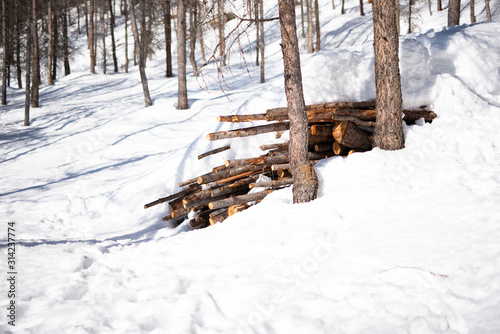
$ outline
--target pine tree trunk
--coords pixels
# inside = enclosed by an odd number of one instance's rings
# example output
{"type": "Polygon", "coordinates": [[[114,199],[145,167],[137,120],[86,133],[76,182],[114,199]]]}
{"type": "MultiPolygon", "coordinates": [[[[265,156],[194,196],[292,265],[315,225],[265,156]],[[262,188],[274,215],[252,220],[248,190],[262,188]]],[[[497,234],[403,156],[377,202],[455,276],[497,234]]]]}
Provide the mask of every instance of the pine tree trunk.
{"type": "Polygon", "coordinates": [[[3,51],[2,74],[2,93],[1,104],[6,106],[7,102],[7,75],[8,57],[6,56],[8,53],[8,26],[7,19],[8,21],[7,8],[7,0],[2,0],[2,22],[3,20],[2,29],[2,41],[3,51]]]}
{"type": "MultiPolygon", "coordinates": [[[[142,47],[138,47],[139,51],[139,56],[138,54],[139,62],[139,70],[142,84],[146,107],[153,105],[152,101],[150,97],[147,79],[145,71],[144,63],[143,58],[144,56],[142,47]]],[[[135,8],[133,7],[132,0],[128,0],[130,11],[130,17],[131,25],[135,43],[136,45],[140,45],[139,34],[137,26],[135,12],[135,8]]]]}
{"type": "Polygon", "coordinates": [[[22,85],[22,77],[21,56],[21,37],[20,39],[21,33],[21,12],[19,8],[19,5],[17,1],[15,1],[16,15],[16,55],[17,75],[18,87],[20,90],[23,86],[22,85]]]}
{"type": "Polygon", "coordinates": [[[364,12],[363,0],[359,0],[360,8],[360,16],[364,16],[365,15],[364,12]]]}
{"type": "Polygon", "coordinates": [[[314,30],[313,23],[313,11],[312,0],[307,0],[307,15],[308,33],[307,37],[308,53],[312,53],[314,52],[313,41],[314,30]]]}
{"type": "Polygon", "coordinates": [[[115,24],[115,16],[113,8],[112,0],[108,0],[108,4],[110,9],[110,29],[111,37],[112,49],[112,53],[114,68],[114,72],[117,73],[118,71],[118,63],[116,51],[116,45],[114,32],[115,24]]]}
{"type": "Polygon", "coordinates": [[[290,124],[289,158],[290,158],[291,172],[293,176],[293,203],[299,203],[308,202],[316,198],[317,194],[318,182],[317,176],[307,156],[308,148],[308,124],[303,93],[302,81],[299,50],[295,20],[295,12],[293,0],[279,0],[279,11],[282,41],[282,47],[284,66],[285,90],[287,101],[290,124]]]}
{"type": "Polygon", "coordinates": [[[125,41],[125,46],[124,50],[125,56],[125,73],[128,73],[129,64],[128,47],[129,47],[128,42],[128,14],[127,1],[124,1],[123,5],[124,9],[124,19],[125,37],[124,35],[125,41]]]}
{"type": "Polygon", "coordinates": [[[187,91],[186,64],[186,23],[185,6],[184,1],[179,1],[177,8],[177,16],[178,22],[177,26],[178,56],[178,109],[189,109],[187,91]]]}
{"type": "MultiPolygon", "coordinates": [[[[199,33],[198,31],[199,36],[199,40],[201,56],[203,62],[206,62],[205,50],[204,45],[204,41],[203,34],[204,36],[203,25],[201,24],[198,25],[199,33]]],[[[198,22],[201,22],[201,7],[199,11],[198,9],[198,22]]],[[[202,5],[200,2],[200,6],[202,5]]]]}
{"type": "Polygon", "coordinates": [[[306,0],[302,0],[300,1],[301,19],[301,34],[302,38],[306,38],[304,14],[304,1],[306,0]]]}
{"type": "Polygon", "coordinates": [[[450,0],[449,2],[448,15],[448,26],[460,25],[460,0],[450,0]]]}
{"type": "Polygon", "coordinates": [[[54,51],[52,65],[53,63],[52,70],[52,76],[53,80],[56,80],[57,76],[57,70],[58,54],[59,34],[58,17],[57,8],[56,6],[56,10],[54,14],[53,20],[54,36],[53,34],[54,42],[54,51]]]}
{"type": "Polygon", "coordinates": [[[343,16],[345,13],[345,0],[342,0],[341,13],[343,16]]]}
{"type": "Polygon", "coordinates": [[[197,28],[197,6],[198,0],[190,0],[190,11],[189,15],[190,23],[190,60],[193,71],[194,76],[197,77],[198,75],[198,71],[195,52],[196,46],[196,40],[197,36],[196,32],[197,28]]]}
{"type": "Polygon", "coordinates": [[[32,13],[33,17],[32,28],[33,39],[32,44],[33,49],[32,66],[32,83],[31,104],[33,108],[39,108],[39,96],[40,74],[40,60],[39,51],[38,36],[37,13],[37,0],[32,0],[32,13]]]}
{"type": "Polygon", "coordinates": [[[259,9],[260,6],[259,3],[264,0],[254,0],[255,21],[256,31],[256,66],[259,66],[260,50],[260,32],[259,15],[260,12],[259,9]]]}
{"type": "Polygon", "coordinates": [[[488,22],[492,22],[492,16],[490,7],[489,0],[485,0],[485,7],[487,15],[487,20],[488,22]]]}
{"type": "Polygon", "coordinates": [[[470,16],[471,24],[474,23],[476,23],[475,10],[475,2],[474,0],[470,0],[470,16]]]}
{"type": "Polygon", "coordinates": [[[106,25],[105,10],[104,5],[105,7],[105,3],[103,1],[100,14],[101,26],[101,31],[102,51],[102,60],[103,74],[107,74],[107,60],[106,39],[106,25]]]}
{"type": "Polygon", "coordinates": [[[95,4],[95,0],[90,0],[90,5],[89,26],[89,31],[88,36],[89,40],[90,58],[90,72],[94,74],[95,72],[96,60],[96,56],[94,46],[94,33],[95,27],[94,22],[95,4]]]}
{"type": "Polygon", "coordinates": [[[395,4],[395,0],[373,0],[373,7],[374,37],[375,61],[376,107],[377,121],[375,127],[373,141],[374,146],[386,150],[396,150],[404,147],[404,138],[402,126],[402,101],[398,54],[399,46],[396,21],[395,4]]]}
{"type": "Polygon", "coordinates": [[[264,15],[263,4],[263,0],[262,0],[260,1],[259,2],[259,16],[261,20],[258,24],[260,27],[260,43],[259,41],[260,47],[260,81],[261,83],[265,83],[265,58],[264,60],[265,54],[265,39],[264,20],[263,22],[264,15]]]}
{"type": "Polygon", "coordinates": [[[226,64],[225,47],[225,26],[224,5],[224,0],[217,0],[218,6],[218,19],[219,41],[219,46],[221,62],[221,66],[225,66],[226,64]]]}
{"type": "Polygon", "coordinates": [[[437,11],[441,11],[442,9],[442,0],[437,0],[437,11]]]}
{"type": "Polygon", "coordinates": [[[54,37],[53,24],[53,0],[48,0],[47,7],[48,12],[47,14],[48,36],[47,62],[47,79],[48,85],[54,85],[52,74],[52,64],[54,52],[53,35],[54,37]]]}
{"type": "Polygon", "coordinates": [[[319,5],[318,0],[315,0],[315,23],[316,33],[315,31],[316,37],[316,52],[320,52],[321,42],[320,24],[319,9],[319,5]]]}
{"type": "Polygon", "coordinates": [[[172,53],[171,48],[172,40],[171,17],[171,0],[166,0],[164,4],[164,28],[165,32],[166,54],[166,77],[173,77],[172,66],[172,53]]]}
{"type": "Polygon", "coordinates": [[[24,122],[24,126],[30,126],[30,112],[31,90],[31,64],[32,42],[32,32],[31,34],[32,26],[32,20],[30,15],[27,15],[26,42],[26,53],[25,76],[25,103],[24,122]]]}
{"type": "Polygon", "coordinates": [[[66,11],[63,10],[63,52],[64,62],[65,76],[69,75],[71,73],[70,69],[69,56],[69,52],[68,31],[68,15],[70,15],[69,9],[68,7],[66,11]]]}

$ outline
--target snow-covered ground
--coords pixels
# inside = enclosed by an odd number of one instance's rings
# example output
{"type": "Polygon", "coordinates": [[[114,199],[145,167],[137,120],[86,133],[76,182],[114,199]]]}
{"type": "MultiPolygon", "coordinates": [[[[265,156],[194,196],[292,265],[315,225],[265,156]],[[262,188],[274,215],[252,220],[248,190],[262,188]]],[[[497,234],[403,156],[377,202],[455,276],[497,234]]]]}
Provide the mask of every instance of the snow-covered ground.
{"type": "MultiPolygon", "coordinates": [[[[237,49],[232,56],[231,71],[225,71],[225,95],[212,77],[218,76],[215,67],[204,67],[204,81],[189,77],[190,110],[176,110],[177,78],[165,78],[161,49],[148,63],[147,72],[154,106],[145,109],[137,68],[132,68],[129,74],[90,75],[84,39],[80,40],[82,54],[73,60],[73,74],[41,88],[41,108],[31,110],[32,126],[22,127],[24,90],[9,89],[9,104],[0,111],[0,218],[5,232],[0,237],[2,276],[0,280],[0,331],[20,333],[453,333],[500,333],[500,54],[499,1],[490,1],[495,23],[485,23],[484,2],[476,2],[478,24],[446,28],[446,11],[429,13],[425,3],[421,3],[417,21],[419,33],[401,36],[401,67],[405,107],[428,105],[440,116],[432,123],[405,127],[406,149],[394,152],[378,150],[325,160],[315,166],[320,179],[319,198],[308,204],[292,205],[290,188],[274,192],[260,204],[227,219],[224,223],[193,232],[186,223],[173,230],[160,219],[169,212],[163,204],[144,211],[143,204],[178,191],[178,183],[206,172],[226,159],[257,156],[259,144],[279,141],[268,135],[231,140],[232,150],[198,161],[197,155],[227,143],[205,141],[205,134],[239,125],[217,123],[217,115],[258,113],[272,107],[285,106],[278,21],[266,23],[266,84],[260,84],[259,69],[252,64],[253,50],[245,55],[248,71],[237,49]],[[16,222],[16,328],[7,324],[7,222],[16,222]]],[[[374,99],[374,88],[371,7],[365,4],[366,17],[359,16],[358,1],[346,1],[346,15],[340,15],[340,6],[331,10],[331,1],[321,0],[322,48],[318,54],[301,54],[306,103],[374,99]]],[[[266,17],[277,17],[277,3],[266,3],[266,17]]],[[[463,4],[462,22],[469,23],[468,4],[463,4]]],[[[119,42],[123,47],[123,33],[117,32],[119,42]]]]}

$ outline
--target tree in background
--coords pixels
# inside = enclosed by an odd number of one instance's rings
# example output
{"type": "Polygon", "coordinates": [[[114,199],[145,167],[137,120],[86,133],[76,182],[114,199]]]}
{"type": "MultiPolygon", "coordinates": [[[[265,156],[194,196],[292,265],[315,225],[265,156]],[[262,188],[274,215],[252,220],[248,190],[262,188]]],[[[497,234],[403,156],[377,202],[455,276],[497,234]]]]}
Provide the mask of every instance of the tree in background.
{"type": "Polygon", "coordinates": [[[289,150],[291,170],[293,178],[293,203],[299,203],[309,202],[317,197],[318,181],[316,173],[307,156],[308,148],[308,125],[303,92],[299,50],[297,34],[295,22],[294,0],[278,0],[282,42],[282,47],[284,66],[285,91],[286,95],[290,122],[290,135],[289,150]]]}
{"type": "Polygon", "coordinates": [[[32,80],[31,103],[32,107],[37,108],[39,107],[39,97],[40,75],[40,59],[38,37],[38,28],[37,19],[38,15],[37,6],[37,0],[32,0],[32,16],[33,14],[32,23],[32,71],[32,80]]]}
{"type": "Polygon", "coordinates": [[[172,55],[171,48],[172,40],[171,17],[171,0],[166,0],[164,3],[164,27],[165,33],[166,55],[166,77],[173,77],[172,66],[172,55]]]}
{"type": "Polygon", "coordinates": [[[189,109],[187,91],[186,64],[186,21],[185,6],[184,1],[178,1],[177,8],[177,20],[178,18],[177,31],[178,55],[178,104],[177,109],[189,109]]]}
{"type": "Polygon", "coordinates": [[[2,17],[3,21],[2,28],[2,41],[3,51],[2,74],[2,93],[1,104],[6,106],[7,102],[7,79],[8,73],[7,69],[8,65],[8,56],[9,52],[8,47],[8,28],[9,26],[7,22],[8,21],[7,8],[7,0],[2,0],[2,17]]]}
{"type": "Polygon", "coordinates": [[[448,26],[460,25],[460,0],[450,0],[449,2],[448,15],[448,26]]]}
{"type": "Polygon", "coordinates": [[[395,150],[404,148],[404,137],[402,125],[402,102],[401,83],[399,67],[399,55],[398,57],[399,45],[395,10],[396,6],[394,0],[373,0],[373,7],[374,42],[375,60],[376,105],[377,122],[374,129],[373,146],[386,150],[395,150]]]}

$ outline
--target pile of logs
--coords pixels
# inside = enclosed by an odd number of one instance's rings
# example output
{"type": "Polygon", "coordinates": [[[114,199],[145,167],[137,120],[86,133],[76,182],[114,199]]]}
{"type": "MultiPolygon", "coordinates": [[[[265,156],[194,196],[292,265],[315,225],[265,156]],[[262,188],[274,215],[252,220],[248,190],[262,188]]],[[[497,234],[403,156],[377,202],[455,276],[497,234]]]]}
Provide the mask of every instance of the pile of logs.
{"type": "MultiPolygon", "coordinates": [[[[259,149],[268,153],[256,157],[247,159],[229,160],[223,165],[216,167],[210,172],[192,179],[179,183],[179,187],[184,189],[174,194],[144,205],[147,209],[158,204],[167,202],[171,213],[162,219],[175,227],[189,217],[189,225],[194,228],[201,228],[221,222],[228,217],[259,202],[272,191],[292,185],[292,176],[289,171],[288,142],[263,145],[259,149]]],[[[306,106],[309,128],[309,158],[314,164],[319,160],[333,156],[346,156],[355,152],[363,152],[372,149],[372,136],[375,125],[375,101],[364,102],[340,102],[310,105],[306,106]]],[[[219,122],[247,122],[262,121],[273,122],[268,124],[207,134],[207,139],[211,141],[231,138],[251,136],[276,131],[278,139],[289,127],[287,107],[271,109],[262,114],[219,116],[219,122]]],[[[437,115],[423,106],[416,110],[404,110],[404,121],[408,124],[414,124],[416,120],[423,118],[427,122],[431,122],[437,115]]],[[[226,146],[201,154],[198,159],[230,149],[230,144],[226,146]]]]}

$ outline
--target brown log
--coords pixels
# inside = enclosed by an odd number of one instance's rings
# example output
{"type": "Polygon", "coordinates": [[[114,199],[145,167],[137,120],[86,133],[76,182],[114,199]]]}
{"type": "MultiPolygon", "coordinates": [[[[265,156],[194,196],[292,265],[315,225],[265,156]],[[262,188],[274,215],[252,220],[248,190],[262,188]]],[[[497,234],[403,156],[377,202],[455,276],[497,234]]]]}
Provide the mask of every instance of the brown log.
{"type": "Polygon", "coordinates": [[[293,178],[284,178],[280,180],[278,180],[262,181],[250,184],[250,188],[260,187],[269,188],[277,188],[282,187],[293,184],[293,178]]]}
{"type": "Polygon", "coordinates": [[[271,169],[274,171],[282,170],[283,169],[290,170],[290,164],[288,163],[284,164],[275,164],[271,166],[271,169]]]}
{"type": "Polygon", "coordinates": [[[222,208],[237,204],[243,203],[247,203],[252,201],[256,201],[262,199],[268,195],[273,190],[267,190],[258,192],[237,196],[232,197],[223,199],[209,203],[209,208],[213,210],[214,209],[222,208]]]}
{"type": "Polygon", "coordinates": [[[315,152],[323,152],[332,150],[332,146],[334,142],[335,143],[334,141],[331,141],[327,142],[321,143],[314,145],[314,148],[315,152]]]}
{"type": "Polygon", "coordinates": [[[348,155],[348,156],[352,154],[356,153],[356,150],[352,149],[350,150],[349,151],[347,155],[348,155]]]}
{"type": "Polygon", "coordinates": [[[195,202],[202,199],[210,198],[211,196],[211,190],[209,189],[205,189],[189,195],[183,197],[182,202],[184,208],[188,209],[187,205],[188,203],[195,202]]]}
{"type": "Polygon", "coordinates": [[[227,212],[227,208],[222,208],[218,209],[212,210],[211,211],[209,215],[210,218],[212,218],[222,214],[225,212],[227,212]]]}
{"type": "Polygon", "coordinates": [[[242,203],[240,204],[236,204],[229,207],[227,211],[229,217],[237,213],[245,210],[251,206],[246,203],[242,203]]]}
{"type": "Polygon", "coordinates": [[[266,165],[259,165],[247,164],[245,165],[239,166],[218,172],[214,172],[208,173],[198,177],[197,180],[198,184],[206,184],[212,182],[217,181],[237,175],[252,171],[262,170],[266,165]]]}
{"type": "Polygon", "coordinates": [[[327,151],[323,152],[308,152],[308,156],[311,161],[311,162],[316,161],[317,161],[328,158],[329,157],[334,156],[334,155],[333,151],[327,151]]]}
{"type": "Polygon", "coordinates": [[[375,126],[375,122],[373,121],[365,121],[353,116],[341,116],[335,115],[331,118],[335,121],[339,121],[344,122],[348,121],[352,122],[357,125],[369,128],[374,128],[375,126]]]}
{"type": "Polygon", "coordinates": [[[247,115],[236,115],[222,116],[218,116],[217,119],[220,122],[230,122],[234,123],[245,122],[257,121],[262,120],[266,120],[266,114],[249,114],[247,115]]]}
{"type": "MultiPolygon", "coordinates": [[[[409,125],[414,124],[416,120],[421,119],[419,118],[424,118],[425,122],[432,122],[437,116],[434,111],[423,110],[421,109],[419,110],[403,110],[403,115],[404,113],[403,120],[409,125]]],[[[420,107],[425,109],[425,106],[420,107]]]]}
{"type": "Polygon", "coordinates": [[[195,184],[196,184],[197,178],[195,178],[185,181],[179,183],[179,187],[189,186],[195,184]]]}
{"type": "Polygon", "coordinates": [[[274,144],[264,145],[263,145],[258,148],[263,151],[267,150],[280,149],[284,149],[282,148],[288,149],[289,144],[288,140],[287,142],[274,144]]]}
{"type": "Polygon", "coordinates": [[[215,224],[223,222],[228,216],[228,213],[226,212],[214,217],[213,217],[209,219],[210,223],[210,225],[215,225],[215,224]]]}
{"type": "Polygon", "coordinates": [[[257,180],[259,176],[257,175],[252,175],[254,176],[247,177],[245,178],[223,186],[214,188],[211,190],[212,197],[217,197],[231,192],[226,192],[240,187],[248,187],[249,184],[256,181],[257,180]]]}
{"type": "Polygon", "coordinates": [[[336,141],[343,146],[354,149],[365,150],[370,150],[372,147],[372,142],[369,133],[365,131],[358,128],[354,123],[350,122],[342,122],[337,125],[333,131],[333,136],[336,141]]]}
{"type": "Polygon", "coordinates": [[[288,157],[283,155],[276,156],[272,156],[262,155],[256,158],[245,159],[241,159],[229,160],[225,162],[225,166],[232,167],[248,165],[261,165],[272,164],[283,163],[287,161],[288,161],[288,157]]]}
{"type": "MultiPolygon", "coordinates": [[[[306,105],[306,110],[308,115],[314,111],[326,112],[329,111],[334,110],[336,111],[346,109],[375,109],[375,101],[365,101],[363,102],[336,102],[310,105],[306,105]]],[[[281,121],[288,118],[288,107],[283,107],[279,108],[268,109],[266,112],[266,116],[267,120],[272,120],[276,118],[282,117],[281,121]]]]}
{"type": "Polygon", "coordinates": [[[200,186],[196,184],[196,185],[191,186],[183,190],[166,197],[164,197],[152,202],[145,205],[144,206],[145,209],[151,207],[155,205],[169,201],[178,197],[181,197],[191,193],[197,191],[202,188],[200,186]]]}
{"type": "Polygon", "coordinates": [[[207,140],[213,141],[222,139],[251,136],[266,133],[278,131],[288,130],[290,125],[289,122],[278,122],[280,123],[275,123],[263,125],[234,130],[224,131],[217,132],[208,134],[207,136],[207,140]]]}
{"type": "Polygon", "coordinates": [[[313,124],[310,128],[310,134],[313,136],[320,136],[331,135],[333,129],[333,125],[325,124],[313,124]]]}
{"type": "Polygon", "coordinates": [[[220,172],[220,171],[228,169],[229,168],[225,165],[221,165],[221,166],[214,167],[212,171],[215,172],[220,172]]]}
{"type": "Polygon", "coordinates": [[[337,142],[334,142],[332,146],[334,154],[337,155],[345,155],[347,153],[348,149],[341,145],[337,142]]]}
{"type": "Polygon", "coordinates": [[[182,216],[186,215],[190,212],[188,210],[182,207],[183,208],[177,209],[179,210],[172,211],[170,215],[172,219],[178,218],[182,216]]]}
{"type": "Polygon", "coordinates": [[[230,145],[227,145],[213,150],[211,150],[200,155],[198,157],[199,160],[208,156],[222,152],[227,150],[230,149],[230,145]]]}
{"type": "Polygon", "coordinates": [[[189,225],[194,228],[201,227],[203,225],[207,226],[210,225],[209,219],[207,218],[203,220],[200,220],[192,219],[189,221],[189,225]]]}
{"type": "Polygon", "coordinates": [[[168,205],[171,211],[175,211],[180,209],[183,208],[182,200],[183,198],[181,197],[169,202],[168,205]]]}
{"type": "Polygon", "coordinates": [[[309,148],[310,150],[314,149],[314,145],[321,143],[332,141],[333,141],[332,132],[327,133],[329,134],[317,135],[310,135],[308,138],[308,142],[309,148]]]}
{"type": "Polygon", "coordinates": [[[270,170],[270,166],[265,166],[264,169],[260,170],[252,171],[233,176],[225,179],[220,180],[215,182],[215,185],[221,185],[225,184],[244,178],[259,174],[261,174],[269,170],[270,170]]]}

